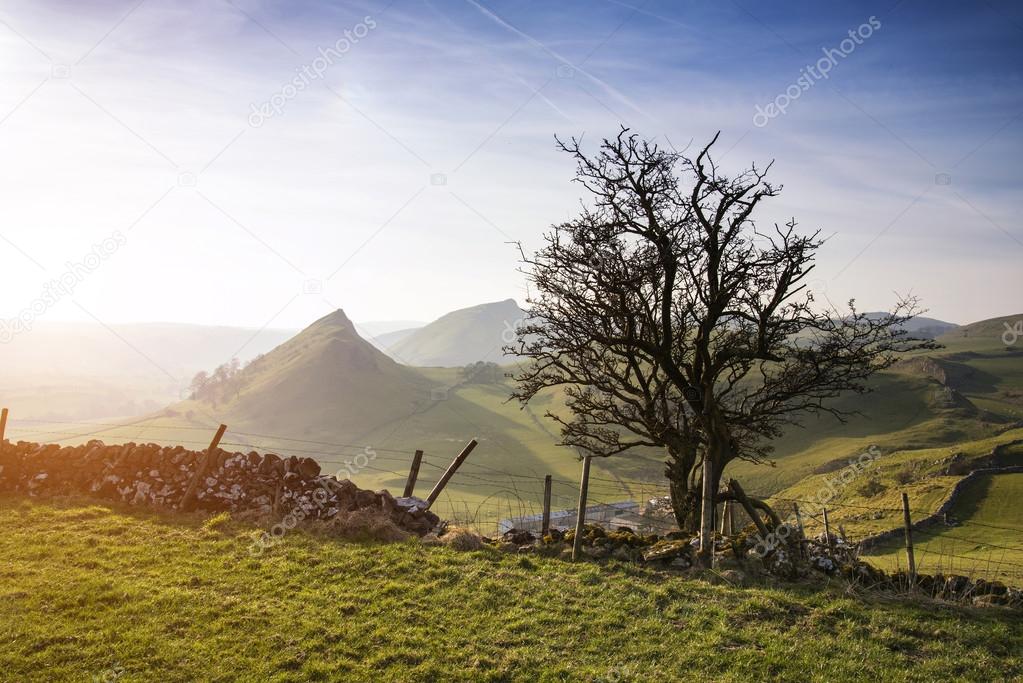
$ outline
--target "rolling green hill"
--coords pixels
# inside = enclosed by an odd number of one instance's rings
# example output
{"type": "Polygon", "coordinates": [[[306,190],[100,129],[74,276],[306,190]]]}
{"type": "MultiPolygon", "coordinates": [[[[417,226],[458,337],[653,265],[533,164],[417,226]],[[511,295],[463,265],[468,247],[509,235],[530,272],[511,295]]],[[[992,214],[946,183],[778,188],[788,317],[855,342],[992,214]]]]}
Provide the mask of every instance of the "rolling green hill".
{"type": "Polygon", "coordinates": [[[388,353],[397,360],[407,365],[452,367],[463,366],[476,361],[507,362],[501,347],[514,341],[514,331],[525,315],[514,300],[508,299],[500,302],[488,303],[454,311],[403,337],[388,348],[388,353]]]}
{"type": "MultiPolygon", "coordinates": [[[[544,474],[554,475],[554,507],[574,508],[579,468],[576,452],[557,445],[557,428],[543,415],[546,410],[559,411],[563,404],[560,392],[548,392],[525,408],[506,401],[512,381],[500,372],[482,382],[465,378],[459,368],[402,366],[359,339],[341,311],[324,318],[242,371],[236,390],[219,402],[187,401],[124,427],[65,425],[27,425],[19,422],[16,405],[9,434],[14,438],[82,440],[97,436],[110,442],[136,440],[204,446],[221,421],[229,425],[224,447],[314,456],[330,472],[340,468],[368,445],[376,455],[370,465],[352,476],[363,487],[401,489],[413,449],[426,451],[418,492],[424,495],[462,444],[475,437],[481,443],[437,504],[439,513],[484,526],[499,518],[539,511],[544,474]]],[[[812,487],[816,471],[877,446],[884,453],[944,457],[952,450],[991,449],[986,441],[1023,418],[1023,354],[1000,339],[1005,323],[1023,315],[959,327],[939,339],[947,348],[915,355],[874,379],[872,394],[843,396],[841,406],[860,413],[844,424],[830,417],[810,419],[775,442],[774,464],[732,463],[725,475],[737,477],[754,494],[769,496],[794,491],[803,481],[812,487]]],[[[590,498],[597,501],[640,500],[664,493],[663,466],[656,450],[595,462],[590,498]]],[[[952,478],[932,480],[934,502],[956,481],[952,478]]]]}

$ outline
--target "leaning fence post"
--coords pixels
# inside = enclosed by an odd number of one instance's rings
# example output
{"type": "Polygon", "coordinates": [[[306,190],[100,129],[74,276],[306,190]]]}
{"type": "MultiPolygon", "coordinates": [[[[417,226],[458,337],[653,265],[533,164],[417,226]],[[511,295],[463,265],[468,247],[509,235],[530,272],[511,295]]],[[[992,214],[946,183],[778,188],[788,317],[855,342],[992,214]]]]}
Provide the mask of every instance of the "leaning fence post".
{"type": "Polygon", "coordinates": [[[736,480],[730,479],[728,483],[728,489],[737,500],[756,525],[762,539],[769,539],[770,533],[760,516],[749,500],[741,486],[736,480]]]}
{"type": "Polygon", "coordinates": [[[194,499],[199,483],[206,472],[210,461],[222,438],[227,429],[227,425],[221,424],[211,442],[209,447],[199,460],[192,478],[180,502],[179,508],[184,511],[189,510],[194,499]]]}
{"type": "Polygon", "coordinates": [[[552,475],[545,475],[544,486],[543,511],[541,533],[541,537],[545,537],[549,533],[550,527],[551,507],[552,485],[552,475]]]}
{"type": "Polygon", "coordinates": [[[824,525],[825,529],[826,544],[830,555],[834,555],[834,548],[832,543],[829,520],[828,513],[826,507],[822,507],[824,525]]]}
{"type": "Polygon", "coordinates": [[[5,437],[5,431],[9,413],[8,408],[4,407],[0,413],[0,444],[1,446],[5,437]]]}
{"type": "Polygon", "coordinates": [[[413,495],[414,490],[418,475],[423,455],[423,451],[417,449],[414,453],[413,459],[408,477],[403,494],[403,497],[407,498],[413,495]]]}
{"type": "Polygon", "coordinates": [[[459,454],[455,458],[445,471],[434,487],[427,499],[427,508],[431,507],[453,475],[477,445],[476,439],[471,439],[459,454]]]}
{"type": "Polygon", "coordinates": [[[911,517],[908,499],[908,495],[904,492],[902,494],[902,502],[904,517],[906,548],[907,557],[909,568],[910,584],[910,588],[914,587],[916,583],[916,570],[914,552],[912,538],[912,528],[911,517]]]}
{"type": "Polygon", "coordinates": [[[580,551],[585,519],[591,456],[587,455],[583,461],[583,468],[581,478],[580,490],[575,533],[573,540],[572,560],[575,562],[580,551]]]}

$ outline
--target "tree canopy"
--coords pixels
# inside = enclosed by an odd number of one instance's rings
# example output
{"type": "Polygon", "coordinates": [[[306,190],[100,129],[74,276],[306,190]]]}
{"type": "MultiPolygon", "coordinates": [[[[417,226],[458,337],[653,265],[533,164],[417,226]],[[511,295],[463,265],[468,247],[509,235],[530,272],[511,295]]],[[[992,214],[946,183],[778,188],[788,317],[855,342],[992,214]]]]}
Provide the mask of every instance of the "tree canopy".
{"type": "Polygon", "coordinates": [[[822,241],[819,230],[801,232],[795,220],[765,228],[755,221],[755,210],[782,190],[767,180],[770,164],[726,176],[710,156],[717,135],[694,157],[658,147],[623,128],[614,139],[605,139],[595,155],[584,154],[577,139],[557,144],[577,161],[576,179],[590,198],[577,217],[551,228],[540,251],[524,258],[524,269],[535,291],[527,302],[528,317],[510,351],[528,359],[519,373],[514,397],[526,403],[546,388],[564,387],[569,414],[547,413],[561,426],[562,442],[598,456],[619,455],[640,446],[664,448],[674,510],[680,524],[692,529],[699,504],[713,505],[724,466],[737,457],[760,462],[772,452],[772,439],[807,415],[828,414],[844,420],[847,416],[831,400],[844,393],[869,391],[868,378],[895,362],[900,352],[933,344],[908,337],[903,324],[920,311],[913,297],[899,298],[885,316],[864,315],[850,300],[844,310],[817,299],[806,284],[822,241]],[[694,484],[702,473],[703,492],[694,484]]]}

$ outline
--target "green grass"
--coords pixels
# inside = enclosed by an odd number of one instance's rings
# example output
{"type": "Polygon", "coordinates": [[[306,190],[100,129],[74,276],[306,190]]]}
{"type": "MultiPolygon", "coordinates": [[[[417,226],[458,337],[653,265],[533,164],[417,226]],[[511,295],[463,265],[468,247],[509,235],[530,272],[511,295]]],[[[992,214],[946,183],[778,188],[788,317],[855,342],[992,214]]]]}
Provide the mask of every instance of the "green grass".
{"type": "MultiPolygon", "coordinates": [[[[1012,585],[1023,585],[1023,508],[1019,504],[1023,496],[1023,472],[980,477],[968,483],[962,496],[952,508],[950,516],[961,523],[957,526],[928,529],[914,534],[914,548],[918,571],[930,573],[938,572],[1001,578],[1012,585]]],[[[869,561],[884,568],[906,567],[904,547],[900,540],[872,551],[869,561]]]]}
{"type": "MultiPolygon", "coordinates": [[[[907,492],[913,512],[934,512],[940,507],[961,475],[945,475],[951,457],[958,454],[965,459],[964,469],[969,470],[976,466],[971,464],[991,454],[995,447],[1023,439],[1023,429],[1013,429],[996,436],[957,443],[951,447],[912,449],[885,452],[864,471],[845,485],[836,485],[837,494],[830,499],[831,519],[845,522],[848,531],[862,536],[885,530],[901,524],[901,492],[907,492]],[[864,507],[900,510],[878,519],[862,519],[864,507]],[[860,489],[869,480],[876,480],[885,489],[878,493],[866,494],[860,489]]],[[[776,494],[776,500],[819,500],[819,494],[828,490],[827,480],[836,481],[840,471],[812,474],[776,494]]],[[[1023,446],[1017,445],[1009,447],[1006,458],[1023,463],[1023,446]]],[[[847,466],[849,459],[865,451],[844,453],[840,459],[840,465],[847,466]]]]}
{"type": "Polygon", "coordinates": [[[120,681],[295,681],[300,680],[419,681],[880,680],[1006,680],[1023,675],[1023,616],[1000,609],[983,610],[851,595],[836,585],[816,591],[807,586],[738,588],[616,564],[569,564],[554,559],[503,555],[488,551],[465,553],[414,543],[387,545],[344,543],[293,532],[263,558],[248,556],[249,528],[221,519],[173,518],[79,502],[44,503],[0,496],[0,670],[5,680],[33,681],[85,680],[123,670],[120,681]]]}

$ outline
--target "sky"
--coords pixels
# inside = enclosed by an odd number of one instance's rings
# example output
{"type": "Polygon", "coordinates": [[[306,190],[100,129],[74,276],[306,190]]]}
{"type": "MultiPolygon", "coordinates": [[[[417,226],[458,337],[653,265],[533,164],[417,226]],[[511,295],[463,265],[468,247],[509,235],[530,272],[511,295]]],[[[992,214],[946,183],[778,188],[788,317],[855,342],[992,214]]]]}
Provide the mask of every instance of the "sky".
{"type": "Polygon", "coordinates": [[[926,2],[795,3],[626,1],[414,0],[343,2],[224,0],[40,0],[0,3],[0,320],[166,321],[296,329],[339,307],[355,320],[431,320],[453,309],[527,295],[517,245],[535,251],[549,227],[576,214],[583,199],[571,158],[556,149],[554,136],[581,136],[589,150],[624,125],[668,148],[696,150],[721,131],[714,153],[726,173],[774,160],[770,178],[785,189],[762,210],[758,223],[796,221],[827,236],[811,287],[836,303],[855,297],[861,310],[885,310],[900,295],[918,295],[931,316],[960,323],[1023,312],[1023,192],[1023,4],[926,2]]]}

